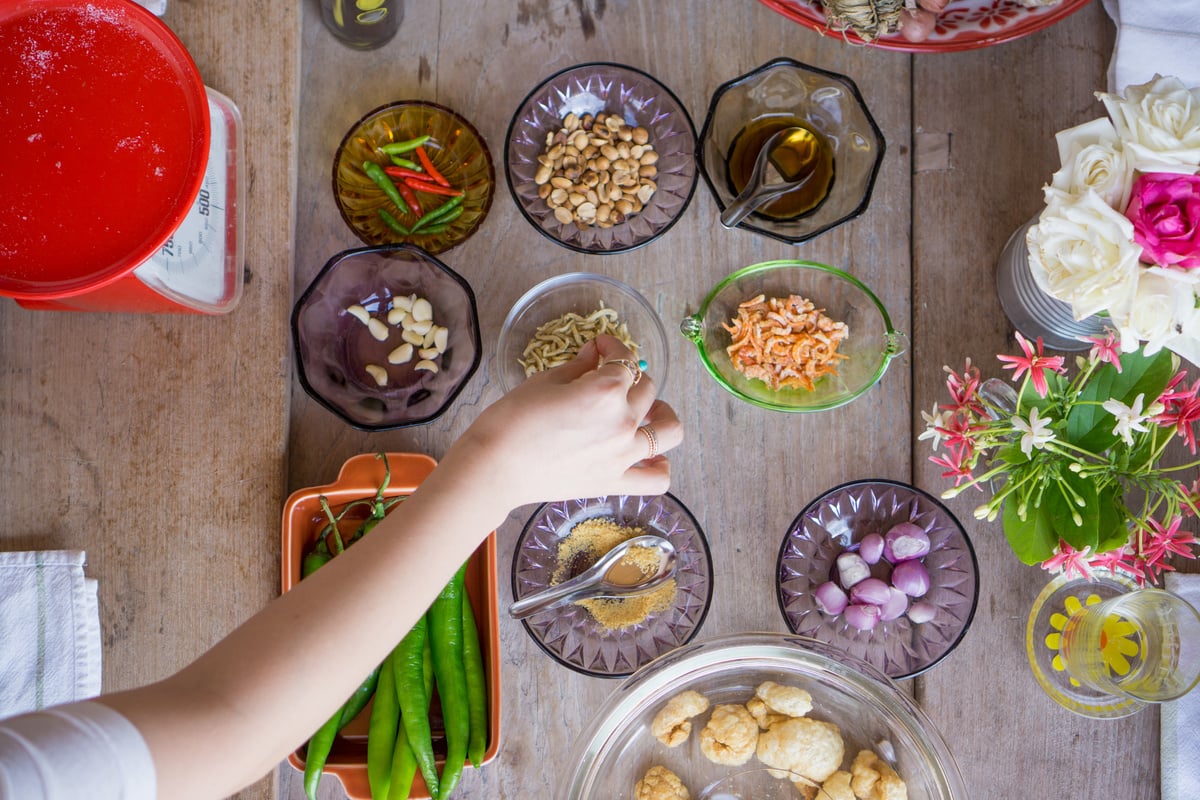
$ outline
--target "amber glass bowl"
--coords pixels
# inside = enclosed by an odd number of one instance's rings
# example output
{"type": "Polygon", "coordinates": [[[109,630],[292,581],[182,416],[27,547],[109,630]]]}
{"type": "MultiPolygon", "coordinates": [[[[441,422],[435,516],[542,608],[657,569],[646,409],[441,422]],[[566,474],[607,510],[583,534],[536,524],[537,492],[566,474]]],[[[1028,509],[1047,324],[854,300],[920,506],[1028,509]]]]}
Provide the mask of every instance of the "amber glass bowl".
{"type": "MultiPolygon", "coordinates": [[[[470,123],[449,108],[425,101],[398,101],[372,110],[356,123],[345,136],[335,155],[332,174],[333,192],[342,218],[361,240],[369,245],[412,243],[432,254],[444,252],[469,238],[484,221],[492,204],[495,181],[493,162],[483,137],[470,123]],[[387,211],[407,229],[419,219],[414,213],[402,214],[375,183],[363,171],[363,161],[372,161],[383,167],[392,165],[388,155],[378,149],[381,145],[413,139],[427,134],[432,137],[425,148],[435,168],[446,178],[453,188],[464,192],[463,212],[445,231],[429,234],[404,235],[392,229],[379,214],[380,209],[387,211]]],[[[445,196],[417,193],[416,197],[426,212],[447,201],[445,196]]],[[[415,152],[402,156],[416,162],[415,152]]]]}

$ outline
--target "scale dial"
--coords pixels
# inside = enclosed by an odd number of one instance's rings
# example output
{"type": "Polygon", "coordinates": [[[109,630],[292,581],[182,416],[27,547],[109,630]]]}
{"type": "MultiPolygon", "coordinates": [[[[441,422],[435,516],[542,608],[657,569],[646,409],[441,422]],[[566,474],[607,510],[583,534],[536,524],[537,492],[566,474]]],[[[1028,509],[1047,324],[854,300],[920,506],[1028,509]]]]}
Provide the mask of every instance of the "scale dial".
{"type": "Polygon", "coordinates": [[[243,188],[237,176],[242,153],[240,115],[233,102],[211,88],[207,88],[212,128],[209,155],[201,188],[188,214],[156,254],[137,268],[134,274],[146,284],[175,301],[192,309],[209,313],[222,313],[231,310],[240,297],[242,285],[242,242],[240,234],[244,220],[243,188]]]}

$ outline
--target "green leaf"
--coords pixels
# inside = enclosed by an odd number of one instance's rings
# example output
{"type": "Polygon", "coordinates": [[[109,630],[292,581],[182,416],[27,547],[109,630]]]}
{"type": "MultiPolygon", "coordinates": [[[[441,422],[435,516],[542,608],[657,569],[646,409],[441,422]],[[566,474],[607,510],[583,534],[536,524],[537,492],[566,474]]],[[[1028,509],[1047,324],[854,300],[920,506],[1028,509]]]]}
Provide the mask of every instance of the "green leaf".
{"type": "Polygon", "coordinates": [[[1095,453],[1100,453],[1112,446],[1119,439],[1112,432],[1115,422],[1114,416],[1098,405],[1109,399],[1116,399],[1131,406],[1139,393],[1145,395],[1144,406],[1148,406],[1161,394],[1172,376],[1175,366],[1172,354],[1164,349],[1151,357],[1144,356],[1141,350],[1121,355],[1122,372],[1118,373],[1114,366],[1106,364],[1098,368],[1081,392],[1067,419],[1066,437],[1069,442],[1095,453]]]}
{"type": "Polygon", "coordinates": [[[1025,521],[1021,520],[1017,513],[1017,496],[1010,496],[1004,501],[1002,511],[1002,523],[1005,535],[1014,554],[1025,564],[1037,564],[1051,557],[1058,541],[1048,517],[1040,508],[1028,507],[1025,521]]]}
{"type": "Polygon", "coordinates": [[[1017,466],[1026,463],[1030,460],[1021,449],[1019,443],[1014,443],[999,448],[995,454],[995,458],[1011,466],[1017,466]]]}
{"type": "MultiPolygon", "coordinates": [[[[1028,410],[1032,407],[1037,407],[1040,412],[1046,411],[1053,403],[1055,398],[1060,397],[1064,394],[1067,383],[1064,377],[1058,373],[1047,371],[1045,375],[1048,388],[1047,396],[1043,398],[1039,396],[1031,381],[1026,382],[1019,396],[1019,403],[1023,416],[1028,417],[1028,410]]],[[[1046,416],[1040,413],[1039,416],[1046,416]]]]}
{"type": "Polygon", "coordinates": [[[1121,504],[1120,491],[1116,485],[1110,485],[1100,492],[1098,498],[1099,517],[1098,528],[1098,539],[1094,553],[1102,553],[1120,547],[1129,540],[1129,530],[1127,526],[1126,514],[1121,504]]]}
{"type": "Polygon", "coordinates": [[[1078,505],[1069,491],[1065,492],[1056,485],[1048,485],[1042,503],[1049,520],[1058,536],[1077,550],[1089,547],[1094,549],[1098,541],[1100,514],[1098,493],[1094,483],[1069,472],[1065,472],[1056,480],[1069,487],[1085,502],[1083,506],[1078,505]],[[1079,517],[1079,525],[1075,520],[1075,515],[1079,517]]]}

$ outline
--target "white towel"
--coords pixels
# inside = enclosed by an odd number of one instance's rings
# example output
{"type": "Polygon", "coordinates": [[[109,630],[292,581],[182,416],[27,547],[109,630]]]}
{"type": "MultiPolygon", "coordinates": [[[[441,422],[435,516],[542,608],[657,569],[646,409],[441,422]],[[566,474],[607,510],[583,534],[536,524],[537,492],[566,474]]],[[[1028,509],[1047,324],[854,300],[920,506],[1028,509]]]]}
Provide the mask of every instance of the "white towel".
{"type": "Polygon", "coordinates": [[[101,684],[101,646],[96,581],[84,577],[85,552],[79,551],[0,552],[0,718],[99,695],[101,684]]]}
{"type": "Polygon", "coordinates": [[[1121,94],[1127,86],[1146,83],[1157,75],[1178,77],[1188,88],[1200,86],[1200,3],[1195,0],[1104,0],[1103,5],[1118,29],[1108,73],[1108,91],[1121,94]]]}
{"type": "MultiPolygon", "coordinates": [[[[1200,797],[1200,686],[1180,699],[1162,704],[1160,723],[1160,749],[1162,800],[1195,800],[1200,797]]],[[[1165,588],[1200,609],[1200,574],[1180,574],[1171,572],[1166,575],[1165,588]]]]}

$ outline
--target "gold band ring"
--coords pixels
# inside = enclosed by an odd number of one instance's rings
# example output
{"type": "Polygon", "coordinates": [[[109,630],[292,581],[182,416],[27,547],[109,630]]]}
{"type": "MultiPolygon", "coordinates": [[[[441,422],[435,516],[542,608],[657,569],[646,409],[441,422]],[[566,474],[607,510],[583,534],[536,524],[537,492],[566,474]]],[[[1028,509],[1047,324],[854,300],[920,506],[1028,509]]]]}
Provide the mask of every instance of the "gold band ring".
{"type": "Polygon", "coordinates": [[[645,457],[648,459],[653,458],[659,453],[657,436],[652,426],[648,424],[638,428],[638,431],[644,435],[649,445],[649,454],[645,457]]]}
{"type": "Polygon", "coordinates": [[[632,379],[632,385],[637,385],[641,379],[643,373],[638,363],[631,359],[611,359],[603,362],[600,366],[604,366],[610,364],[618,364],[625,368],[629,373],[632,379]]]}

